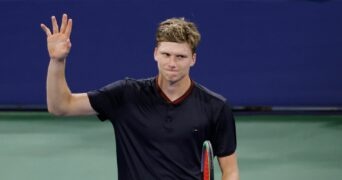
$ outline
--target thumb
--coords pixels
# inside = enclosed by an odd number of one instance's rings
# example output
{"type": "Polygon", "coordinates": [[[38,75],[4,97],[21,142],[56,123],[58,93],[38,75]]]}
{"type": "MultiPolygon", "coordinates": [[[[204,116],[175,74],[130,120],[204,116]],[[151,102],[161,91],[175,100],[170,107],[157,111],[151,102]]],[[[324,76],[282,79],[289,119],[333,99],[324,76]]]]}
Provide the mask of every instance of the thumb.
{"type": "Polygon", "coordinates": [[[67,43],[70,48],[72,45],[70,39],[67,39],[67,43]]]}

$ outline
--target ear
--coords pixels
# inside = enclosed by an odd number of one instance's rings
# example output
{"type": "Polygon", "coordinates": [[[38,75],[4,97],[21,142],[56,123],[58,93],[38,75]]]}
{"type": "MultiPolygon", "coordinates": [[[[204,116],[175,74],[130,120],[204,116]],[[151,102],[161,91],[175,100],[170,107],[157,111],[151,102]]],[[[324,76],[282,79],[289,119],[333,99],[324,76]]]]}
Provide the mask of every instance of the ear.
{"type": "Polygon", "coordinates": [[[154,60],[157,61],[157,55],[158,47],[155,47],[154,50],[154,60]]]}
{"type": "Polygon", "coordinates": [[[195,65],[196,61],[197,54],[195,52],[192,56],[192,58],[191,67],[195,65]]]}

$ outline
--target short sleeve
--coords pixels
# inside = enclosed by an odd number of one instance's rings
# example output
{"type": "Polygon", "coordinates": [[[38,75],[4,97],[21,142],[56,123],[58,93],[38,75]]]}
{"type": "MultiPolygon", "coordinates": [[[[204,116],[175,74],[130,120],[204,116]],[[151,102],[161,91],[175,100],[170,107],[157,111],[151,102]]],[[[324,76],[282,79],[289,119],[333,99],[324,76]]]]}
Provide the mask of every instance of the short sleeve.
{"type": "Polygon", "coordinates": [[[214,154],[220,157],[227,156],[232,154],[235,152],[237,144],[236,139],[236,133],[235,120],[233,115],[232,110],[229,105],[225,103],[220,112],[218,116],[217,115],[218,118],[215,124],[214,136],[212,142],[213,142],[213,146],[214,154]]]}
{"type": "Polygon", "coordinates": [[[119,80],[104,87],[100,89],[96,90],[90,91],[87,93],[89,98],[90,103],[92,107],[98,114],[98,118],[103,121],[109,119],[114,115],[116,111],[120,106],[123,102],[123,94],[126,82],[125,80],[119,80]]]}

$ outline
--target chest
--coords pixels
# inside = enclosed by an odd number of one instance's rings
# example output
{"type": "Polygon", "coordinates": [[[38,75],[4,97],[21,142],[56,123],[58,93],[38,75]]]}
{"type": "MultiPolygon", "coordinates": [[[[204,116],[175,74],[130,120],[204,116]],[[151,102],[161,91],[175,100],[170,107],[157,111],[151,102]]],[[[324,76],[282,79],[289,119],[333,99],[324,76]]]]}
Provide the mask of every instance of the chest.
{"type": "Polygon", "coordinates": [[[209,138],[213,125],[212,115],[208,106],[203,103],[190,99],[183,103],[178,105],[167,104],[167,103],[153,101],[145,103],[138,102],[134,102],[127,104],[125,109],[130,109],[130,111],[122,114],[120,120],[117,124],[132,136],[139,139],[148,140],[152,142],[196,142],[200,143],[209,138]]]}

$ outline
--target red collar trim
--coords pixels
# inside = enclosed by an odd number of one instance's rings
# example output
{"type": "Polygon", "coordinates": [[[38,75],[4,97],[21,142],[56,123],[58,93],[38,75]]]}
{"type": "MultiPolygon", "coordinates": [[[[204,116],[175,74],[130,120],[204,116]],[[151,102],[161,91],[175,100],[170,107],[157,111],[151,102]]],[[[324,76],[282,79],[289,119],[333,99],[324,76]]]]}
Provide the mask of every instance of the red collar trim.
{"type": "Polygon", "coordinates": [[[188,89],[182,96],[177,99],[173,101],[170,100],[162,90],[159,85],[158,82],[158,75],[155,79],[155,81],[158,93],[159,93],[166,102],[170,104],[177,105],[183,102],[191,93],[194,86],[194,84],[192,80],[191,81],[190,87],[188,89]]]}

